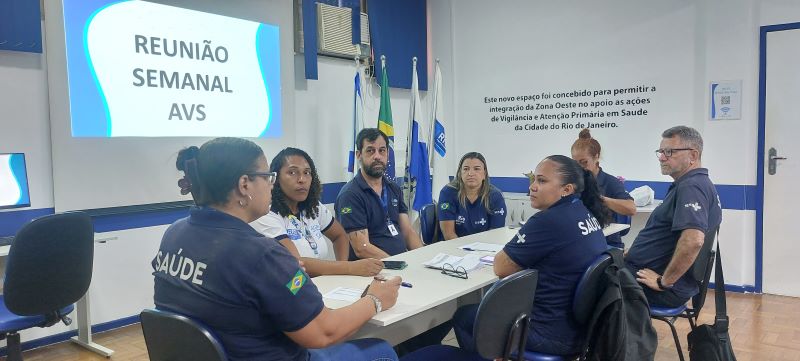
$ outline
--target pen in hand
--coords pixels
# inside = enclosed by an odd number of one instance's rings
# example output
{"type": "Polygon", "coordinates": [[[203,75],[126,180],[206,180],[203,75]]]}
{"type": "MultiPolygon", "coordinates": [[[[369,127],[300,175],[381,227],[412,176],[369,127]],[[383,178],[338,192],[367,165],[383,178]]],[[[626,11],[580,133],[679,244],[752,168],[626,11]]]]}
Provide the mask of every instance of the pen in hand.
{"type": "MultiPolygon", "coordinates": [[[[414,286],[410,283],[406,282],[401,282],[401,286],[408,288],[412,288],[414,286]]],[[[388,281],[387,279],[383,277],[375,276],[374,279],[380,281],[388,281]]]]}
{"type": "MultiPolygon", "coordinates": [[[[410,283],[406,282],[401,282],[401,286],[409,288],[411,288],[414,286],[410,283]]],[[[367,286],[362,293],[360,297],[365,297],[368,292],[370,285],[367,285],[367,286]]],[[[375,276],[374,280],[382,281],[386,281],[388,280],[382,277],[375,276]]]]}

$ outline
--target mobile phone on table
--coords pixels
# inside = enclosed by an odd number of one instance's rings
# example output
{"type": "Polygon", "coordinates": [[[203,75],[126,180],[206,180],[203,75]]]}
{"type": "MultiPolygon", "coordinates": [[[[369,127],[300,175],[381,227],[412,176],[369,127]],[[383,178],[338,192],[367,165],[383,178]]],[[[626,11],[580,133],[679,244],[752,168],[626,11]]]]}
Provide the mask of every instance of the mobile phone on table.
{"type": "Polygon", "coordinates": [[[384,268],[389,269],[397,270],[401,270],[407,267],[407,263],[404,261],[384,261],[383,260],[384,268]]]}

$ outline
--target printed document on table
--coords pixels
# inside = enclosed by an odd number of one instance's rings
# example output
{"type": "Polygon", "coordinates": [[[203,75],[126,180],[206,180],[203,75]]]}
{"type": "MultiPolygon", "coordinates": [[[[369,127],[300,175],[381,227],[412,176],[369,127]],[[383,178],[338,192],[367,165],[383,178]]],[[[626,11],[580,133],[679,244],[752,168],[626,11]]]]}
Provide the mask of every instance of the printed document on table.
{"type": "Polygon", "coordinates": [[[325,298],[353,302],[354,302],[360,299],[364,289],[360,289],[341,287],[337,287],[322,296],[325,298]]]}
{"type": "Polygon", "coordinates": [[[497,253],[503,249],[504,245],[502,244],[494,244],[482,242],[476,242],[458,247],[463,250],[470,251],[481,251],[488,252],[497,253]]]}
{"type": "Polygon", "coordinates": [[[478,268],[483,264],[481,264],[479,255],[475,254],[469,254],[463,257],[450,255],[443,253],[439,253],[432,259],[422,264],[426,266],[426,267],[438,269],[442,269],[444,264],[450,264],[454,268],[463,267],[468,272],[478,268]]]}

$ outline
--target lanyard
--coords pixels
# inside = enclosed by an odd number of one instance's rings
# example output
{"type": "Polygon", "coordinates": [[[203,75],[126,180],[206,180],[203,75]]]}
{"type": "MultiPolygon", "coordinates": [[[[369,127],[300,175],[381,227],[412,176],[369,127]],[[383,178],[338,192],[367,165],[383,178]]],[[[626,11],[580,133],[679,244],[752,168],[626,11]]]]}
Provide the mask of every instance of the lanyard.
{"type": "Polygon", "coordinates": [[[388,207],[388,193],[387,188],[385,184],[382,185],[381,202],[382,206],[385,213],[386,217],[387,224],[391,224],[388,207]]]}
{"type": "Polygon", "coordinates": [[[303,212],[301,212],[299,220],[295,215],[291,215],[288,217],[292,223],[298,230],[306,240],[311,248],[315,255],[319,256],[318,246],[317,242],[311,234],[308,226],[305,221],[303,212]]]}

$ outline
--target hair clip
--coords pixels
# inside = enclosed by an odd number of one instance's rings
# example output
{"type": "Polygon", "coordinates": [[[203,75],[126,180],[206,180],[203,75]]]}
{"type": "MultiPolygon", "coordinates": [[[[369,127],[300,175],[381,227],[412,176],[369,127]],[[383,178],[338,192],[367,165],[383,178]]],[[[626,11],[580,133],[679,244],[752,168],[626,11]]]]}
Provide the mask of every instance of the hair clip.
{"type": "Polygon", "coordinates": [[[191,192],[191,188],[192,184],[189,178],[185,175],[184,176],[184,177],[179,180],[178,181],[178,185],[181,189],[180,193],[183,195],[189,194],[191,192]]]}

